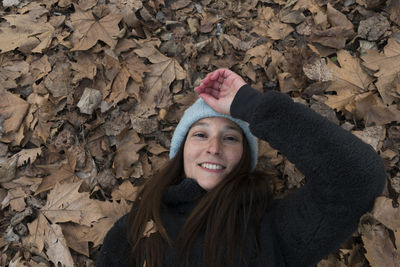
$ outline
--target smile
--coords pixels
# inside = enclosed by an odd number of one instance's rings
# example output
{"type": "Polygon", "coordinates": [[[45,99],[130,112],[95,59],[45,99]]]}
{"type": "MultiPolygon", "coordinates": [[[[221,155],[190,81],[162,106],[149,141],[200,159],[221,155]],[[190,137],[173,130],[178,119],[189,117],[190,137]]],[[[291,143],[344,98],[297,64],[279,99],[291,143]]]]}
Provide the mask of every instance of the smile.
{"type": "Polygon", "coordinates": [[[221,170],[225,168],[224,166],[217,164],[205,163],[200,164],[198,165],[200,166],[207,169],[212,170],[221,170]]]}

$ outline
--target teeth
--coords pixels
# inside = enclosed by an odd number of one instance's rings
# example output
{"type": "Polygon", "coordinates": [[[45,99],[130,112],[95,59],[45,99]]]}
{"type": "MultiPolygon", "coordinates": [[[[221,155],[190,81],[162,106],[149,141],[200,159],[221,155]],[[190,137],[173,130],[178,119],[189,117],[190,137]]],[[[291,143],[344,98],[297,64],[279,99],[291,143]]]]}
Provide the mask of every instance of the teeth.
{"type": "Polygon", "coordinates": [[[201,166],[208,169],[217,170],[223,169],[223,166],[220,165],[207,163],[203,163],[202,165],[201,163],[201,166]]]}

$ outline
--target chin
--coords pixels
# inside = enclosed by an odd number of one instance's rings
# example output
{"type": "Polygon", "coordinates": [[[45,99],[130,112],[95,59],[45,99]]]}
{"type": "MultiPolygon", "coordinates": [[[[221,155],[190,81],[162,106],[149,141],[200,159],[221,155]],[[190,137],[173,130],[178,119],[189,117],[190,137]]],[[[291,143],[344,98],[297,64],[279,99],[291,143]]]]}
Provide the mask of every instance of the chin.
{"type": "Polygon", "coordinates": [[[207,191],[209,191],[215,187],[218,183],[220,181],[212,181],[214,182],[209,181],[209,177],[207,181],[200,181],[198,182],[201,187],[207,191]]]}

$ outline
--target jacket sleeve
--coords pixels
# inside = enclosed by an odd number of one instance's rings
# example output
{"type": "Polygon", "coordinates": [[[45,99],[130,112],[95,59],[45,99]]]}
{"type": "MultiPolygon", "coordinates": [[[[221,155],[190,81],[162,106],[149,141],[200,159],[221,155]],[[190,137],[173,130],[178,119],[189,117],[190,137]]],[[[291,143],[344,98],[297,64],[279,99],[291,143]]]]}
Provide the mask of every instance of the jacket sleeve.
{"type": "Polygon", "coordinates": [[[274,231],[276,232],[280,249],[288,266],[309,266],[315,264],[322,258],[336,248],[352,234],[356,228],[361,215],[372,209],[375,198],[382,192],[385,182],[386,173],[382,160],[372,148],[350,133],[326,119],[304,105],[294,102],[286,95],[275,91],[271,91],[263,94],[245,84],[236,95],[230,109],[232,116],[239,118],[248,122],[252,133],[259,138],[264,140],[284,155],[306,176],[307,184],[293,193],[280,200],[274,201],[268,213],[269,218],[272,218],[274,231]]]}
{"type": "Polygon", "coordinates": [[[119,219],[109,231],[104,239],[102,247],[97,257],[96,263],[95,267],[123,267],[134,266],[134,264],[130,262],[128,257],[130,253],[130,246],[127,240],[127,224],[128,216],[126,215],[119,219]]]}

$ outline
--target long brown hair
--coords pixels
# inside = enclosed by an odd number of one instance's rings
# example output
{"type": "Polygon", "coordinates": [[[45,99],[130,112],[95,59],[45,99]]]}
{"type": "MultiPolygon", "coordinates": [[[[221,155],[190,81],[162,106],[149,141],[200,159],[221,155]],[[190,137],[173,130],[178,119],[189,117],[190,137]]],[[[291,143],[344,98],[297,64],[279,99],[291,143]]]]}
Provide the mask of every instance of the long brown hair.
{"type": "MultiPolygon", "coordinates": [[[[190,266],[189,257],[194,242],[200,231],[204,231],[204,239],[203,258],[204,266],[215,267],[222,262],[221,253],[226,260],[226,266],[233,266],[238,254],[240,262],[246,264],[243,245],[249,233],[249,224],[253,223],[254,234],[252,239],[257,252],[259,253],[259,225],[263,215],[272,196],[272,185],[268,180],[265,174],[257,171],[249,173],[250,165],[250,152],[246,138],[243,138],[243,154],[240,161],[231,172],[217,185],[203,196],[186,220],[180,232],[174,245],[178,252],[178,260],[186,266],[190,266]]],[[[184,178],[183,163],[183,143],[176,156],[172,159],[152,178],[147,181],[138,196],[129,215],[128,224],[128,239],[132,247],[131,256],[137,267],[142,267],[145,261],[147,267],[157,267],[162,265],[164,240],[169,246],[173,245],[161,221],[160,212],[162,197],[169,186],[178,183],[184,178]],[[145,238],[143,236],[147,224],[150,220],[154,221],[158,231],[145,238]]]]}

